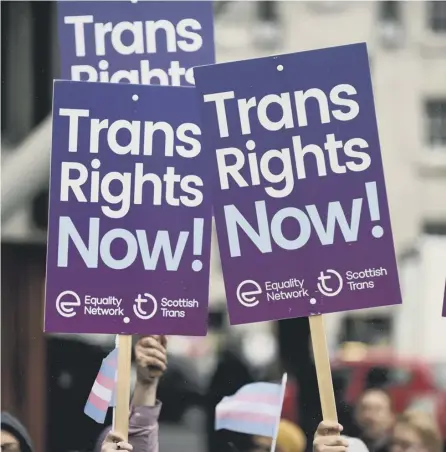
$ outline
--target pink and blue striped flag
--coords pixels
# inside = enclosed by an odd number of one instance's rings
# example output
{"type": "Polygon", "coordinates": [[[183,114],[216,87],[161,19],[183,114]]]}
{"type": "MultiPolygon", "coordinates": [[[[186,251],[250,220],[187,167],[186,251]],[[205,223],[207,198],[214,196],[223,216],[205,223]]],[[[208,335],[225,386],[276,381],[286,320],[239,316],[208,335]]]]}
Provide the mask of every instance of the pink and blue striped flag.
{"type": "Polygon", "coordinates": [[[115,406],[115,388],[117,368],[117,347],[103,360],[98,374],[96,378],[84,409],[85,414],[97,422],[102,424],[104,423],[109,406],[115,406]]]}
{"type": "Polygon", "coordinates": [[[281,384],[260,382],[245,385],[232,396],[226,397],[216,406],[215,427],[216,430],[224,429],[247,434],[263,436],[267,436],[275,438],[277,434],[277,428],[281,415],[286,379],[285,374],[281,384]]]}

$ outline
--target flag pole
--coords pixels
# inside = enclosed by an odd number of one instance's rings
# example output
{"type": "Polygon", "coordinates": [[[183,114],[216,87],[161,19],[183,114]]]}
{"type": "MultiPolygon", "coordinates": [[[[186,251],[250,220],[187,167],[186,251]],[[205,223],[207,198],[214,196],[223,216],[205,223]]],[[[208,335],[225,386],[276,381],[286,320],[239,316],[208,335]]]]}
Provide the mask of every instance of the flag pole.
{"type": "Polygon", "coordinates": [[[275,452],[280,423],[281,419],[283,404],[284,399],[286,390],[287,380],[287,373],[284,373],[282,378],[281,389],[281,401],[277,417],[274,435],[271,447],[271,452],[275,452]]]}

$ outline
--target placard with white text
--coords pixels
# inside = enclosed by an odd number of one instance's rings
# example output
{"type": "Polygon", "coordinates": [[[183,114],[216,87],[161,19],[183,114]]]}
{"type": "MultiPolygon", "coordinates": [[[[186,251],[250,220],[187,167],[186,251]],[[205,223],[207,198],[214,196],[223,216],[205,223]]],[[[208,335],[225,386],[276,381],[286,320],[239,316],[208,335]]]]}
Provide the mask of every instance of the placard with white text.
{"type": "Polygon", "coordinates": [[[213,155],[213,204],[231,324],[242,324],[402,303],[401,298],[379,141],[366,44],[356,44],[293,54],[195,68],[196,88],[200,99],[204,148],[213,155]]]}
{"type": "Polygon", "coordinates": [[[207,331],[211,226],[211,203],[209,191],[209,174],[210,154],[202,151],[196,96],[193,88],[63,81],[56,81],[54,87],[53,118],[45,319],[45,332],[81,333],[205,335],[207,331]]]}

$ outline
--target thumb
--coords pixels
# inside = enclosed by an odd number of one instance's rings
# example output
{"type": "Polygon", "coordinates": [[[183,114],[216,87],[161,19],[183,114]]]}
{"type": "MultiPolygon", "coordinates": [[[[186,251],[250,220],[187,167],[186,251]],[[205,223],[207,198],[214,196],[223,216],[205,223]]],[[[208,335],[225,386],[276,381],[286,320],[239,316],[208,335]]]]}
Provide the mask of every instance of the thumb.
{"type": "Polygon", "coordinates": [[[107,434],[107,435],[104,441],[104,443],[110,444],[113,443],[119,443],[125,441],[125,440],[124,436],[119,433],[111,431],[107,434]]]}

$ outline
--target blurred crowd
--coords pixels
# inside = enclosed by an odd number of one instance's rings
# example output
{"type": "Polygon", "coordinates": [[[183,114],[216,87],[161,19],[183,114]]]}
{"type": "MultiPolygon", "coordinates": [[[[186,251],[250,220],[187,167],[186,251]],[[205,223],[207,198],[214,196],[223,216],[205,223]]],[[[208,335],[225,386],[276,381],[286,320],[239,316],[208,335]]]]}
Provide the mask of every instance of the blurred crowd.
{"type": "MultiPolygon", "coordinates": [[[[340,412],[344,426],[333,420],[321,421],[315,432],[308,438],[300,427],[291,421],[284,419],[280,421],[277,435],[276,452],[303,452],[311,450],[315,452],[365,452],[442,452],[444,448],[442,436],[434,418],[427,413],[420,410],[407,410],[402,413],[396,413],[390,396],[383,387],[369,387],[364,390],[353,407],[344,406],[340,412]]],[[[94,452],[108,452],[114,450],[132,450],[136,452],[175,452],[159,450],[159,437],[160,429],[158,421],[162,408],[162,402],[158,400],[158,384],[168,367],[166,338],[158,336],[138,337],[134,347],[136,367],[136,381],[132,396],[129,424],[128,440],[119,432],[111,431],[111,427],[106,428],[97,440],[94,452]]],[[[215,433],[214,444],[208,452],[219,450],[231,452],[270,452],[273,438],[247,435],[242,433],[222,430],[215,433]]],[[[8,413],[3,412],[1,422],[1,450],[12,452],[33,452],[32,439],[20,421],[8,413]]],[[[231,380],[231,372],[226,375],[227,380],[231,380]]]]}

